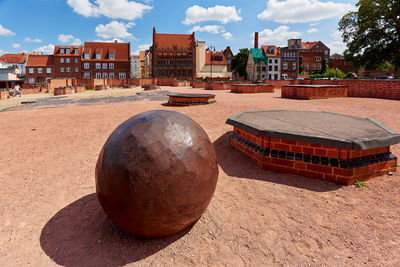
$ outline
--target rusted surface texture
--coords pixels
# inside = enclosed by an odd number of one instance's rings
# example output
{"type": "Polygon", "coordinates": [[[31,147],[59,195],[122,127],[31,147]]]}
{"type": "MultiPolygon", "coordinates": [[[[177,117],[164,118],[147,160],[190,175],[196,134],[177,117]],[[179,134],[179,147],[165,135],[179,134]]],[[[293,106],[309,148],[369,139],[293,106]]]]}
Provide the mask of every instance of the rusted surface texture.
{"type": "Polygon", "coordinates": [[[199,219],[209,204],[214,193],[218,177],[218,169],[215,151],[205,131],[195,122],[186,116],[174,111],[164,111],[160,110],[141,113],[131,118],[118,127],[107,140],[99,156],[96,168],[96,191],[101,204],[108,216],[121,228],[136,235],[155,237],[171,235],[184,229],[199,219]]]}

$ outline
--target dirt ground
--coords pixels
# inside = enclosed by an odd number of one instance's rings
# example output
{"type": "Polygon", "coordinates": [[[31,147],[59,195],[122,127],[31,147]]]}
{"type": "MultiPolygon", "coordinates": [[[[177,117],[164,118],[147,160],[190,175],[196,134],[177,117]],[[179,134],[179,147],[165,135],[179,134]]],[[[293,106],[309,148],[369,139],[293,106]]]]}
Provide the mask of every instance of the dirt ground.
{"type": "MultiPolygon", "coordinates": [[[[400,174],[387,175],[368,181],[368,188],[344,187],[328,182],[262,170],[228,144],[227,133],[232,127],[225,124],[226,118],[238,112],[248,110],[282,109],[299,110],[322,110],[374,118],[400,133],[400,101],[352,98],[303,101],[282,99],[279,90],[273,94],[236,95],[225,91],[214,91],[218,103],[206,106],[184,107],[162,107],[163,101],[141,101],[28,109],[0,112],[0,266],[119,266],[123,265],[166,266],[208,265],[215,266],[400,266],[400,174]],[[220,174],[216,191],[210,206],[199,221],[190,228],[174,236],[158,239],[136,238],[119,230],[106,218],[95,196],[94,171],[97,157],[108,136],[118,125],[135,114],[152,109],[172,109],[188,115],[203,127],[213,142],[218,157],[220,174]]],[[[206,92],[200,89],[165,88],[173,92],[206,92]]],[[[392,152],[400,157],[400,145],[392,146],[392,152]]]]}

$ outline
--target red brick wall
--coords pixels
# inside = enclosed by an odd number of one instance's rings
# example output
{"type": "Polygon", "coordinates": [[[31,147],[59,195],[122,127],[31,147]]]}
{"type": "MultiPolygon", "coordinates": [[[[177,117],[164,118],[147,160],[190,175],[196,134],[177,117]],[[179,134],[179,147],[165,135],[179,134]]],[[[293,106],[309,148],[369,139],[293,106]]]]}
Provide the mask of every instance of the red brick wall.
{"type": "Polygon", "coordinates": [[[195,88],[204,88],[206,87],[206,83],[201,81],[193,81],[192,83],[192,87],[195,88]]]}
{"type": "MultiPolygon", "coordinates": [[[[364,180],[385,174],[388,170],[395,171],[397,164],[397,160],[391,160],[354,168],[343,168],[317,164],[310,162],[306,162],[276,157],[266,156],[259,154],[231,138],[230,143],[237,149],[249,156],[255,163],[261,167],[269,170],[300,175],[313,178],[323,179],[347,185],[352,184],[357,180],[364,180]]],[[[353,158],[357,158],[381,153],[390,152],[390,148],[386,147],[364,150],[351,150],[332,147],[288,140],[254,135],[248,132],[234,127],[235,134],[256,144],[266,149],[271,149],[312,155],[332,158],[336,158],[340,160],[345,160],[353,158]]]]}
{"type": "Polygon", "coordinates": [[[303,99],[320,99],[336,97],[348,97],[348,87],[325,87],[321,88],[311,87],[296,87],[286,86],[282,88],[281,96],[284,98],[303,99]]]}
{"type": "Polygon", "coordinates": [[[228,81],[227,83],[221,82],[208,82],[207,81],[205,90],[230,90],[230,84],[228,81]]]}
{"type": "Polygon", "coordinates": [[[274,91],[274,85],[258,85],[254,86],[254,85],[249,86],[243,85],[238,86],[234,84],[231,84],[231,92],[234,93],[273,93],[274,91]]]}
{"type": "Polygon", "coordinates": [[[0,99],[7,99],[9,96],[9,92],[7,91],[0,91],[0,99]]]}
{"type": "Polygon", "coordinates": [[[283,85],[287,85],[291,84],[292,81],[288,80],[266,80],[262,83],[267,84],[274,84],[276,89],[281,89],[283,85]]]}

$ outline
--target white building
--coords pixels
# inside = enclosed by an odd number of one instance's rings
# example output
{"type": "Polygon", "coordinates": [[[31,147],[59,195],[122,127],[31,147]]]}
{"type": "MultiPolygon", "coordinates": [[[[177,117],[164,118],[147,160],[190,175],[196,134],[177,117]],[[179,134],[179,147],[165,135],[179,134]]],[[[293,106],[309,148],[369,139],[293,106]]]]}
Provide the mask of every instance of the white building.
{"type": "Polygon", "coordinates": [[[18,76],[25,74],[26,65],[28,54],[24,53],[19,53],[21,54],[5,54],[0,57],[0,69],[13,69],[13,73],[17,75],[18,76]]]}
{"type": "Polygon", "coordinates": [[[266,46],[262,46],[262,49],[267,58],[267,79],[270,80],[280,80],[281,78],[281,60],[280,51],[279,47],[270,45],[264,45],[266,46]]]}
{"type": "Polygon", "coordinates": [[[232,78],[232,73],[230,70],[230,60],[227,59],[223,51],[207,51],[205,46],[205,42],[199,41],[196,44],[196,78],[232,78]]]}
{"type": "Polygon", "coordinates": [[[131,63],[131,78],[139,78],[141,77],[141,73],[140,58],[139,56],[131,56],[130,65],[131,63]]]}

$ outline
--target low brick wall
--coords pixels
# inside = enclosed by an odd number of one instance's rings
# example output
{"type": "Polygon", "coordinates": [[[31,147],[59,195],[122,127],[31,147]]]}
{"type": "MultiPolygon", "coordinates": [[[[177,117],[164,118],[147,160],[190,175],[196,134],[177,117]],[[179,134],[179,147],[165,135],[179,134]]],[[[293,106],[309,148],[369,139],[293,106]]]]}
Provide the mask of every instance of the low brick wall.
{"type": "Polygon", "coordinates": [[[85,86],[75,86],[74,89],[75,93],[81,93],[85,92],[86,89],[85,86]]]}
{"type": "Polygon", "coordinates": [[[273,93],[274,91],[274,85],[270,84],[260,84],[256,85],[250,84],[231,84],[231,92],[234,93],[273,93]]]}
{"type": "Polygon", "coordinates": [[[207,82],[206,85],[205,89],[208,90],[229,90],[232,88],[230,87],[231,83],[229,82],[207,82]]]}
{"type": "Polygon", "coordinates": [[[206,82],[200,81],[193,81],[191,84],[193,88],[205,88],[206,86],[206,82]]]}
{"type": "Polygon", "coordinates": [[[0,99],[5,99],[9,98],[9,92],[7,91],[0,91],[0,99]]]}
{"type": "Polygon", "coordinates": [[[173,86],[176,87],[188,87],[190,86],[190,82],[186,81],[182,81],[176,80],[175,82],[174,80],[173,86]]]}
{"type": "Polygon", "coordinates": [[[339,85],[319,85],[322,87],[318,87],[310,85],[285,85],[282,87],[282,91],[281,95],[283,98],[302,99],[310,100],[311,99],[320,99],[340,97],[348,97],[348,87],[339,85]]]}
{"type": "Polygon", "coordinates": [[[75,93],[75,89],[71,87],[58,87],[60,88],[55,88],[54,90],[54,94],[55,96],[62,95],[74,94],[75,93]]]}
{"type": "Polygon", "coordinates": [[[269,84],[273,84],[275,85],[275,89],[281,89],[284,85],[288,85],[292,84],[293,81],[285,80],[266,80],[262,83],[269,84]]]}
{"type": "Polygon", "coordinates": [[[30,94],[34,94],[43,93],[42,90],[43,89],[37,88],[29,88],[25,89],[20,89],[20,90],[23,95],[30,94]]]}
{"type": "Polygon", "coordinates": [[[382,175],[390,171],[395,171],[397,164],[397,158],[391,154],[388,146],[384,147],[364,150],[351,150],[312,144],[276,138],[255,135],[234,126],[234,131],[230,138],[231,145],[251,158],[256,164],[265,169],[285,173],[295,174],[307,177],[327,180],[346,185],[352,184],[357,180],[361,181],[382,175]]]}
{"type": "Polygon", "coordinates": [[[183,106],[196,105],[200,105],[211,104],[216,102],[215,97],[215,95],[211,95],[209,96],[187,97],[181,97],[173,96],[169,96],[168,104],[170,105],[177,106],[183,106]]]}

